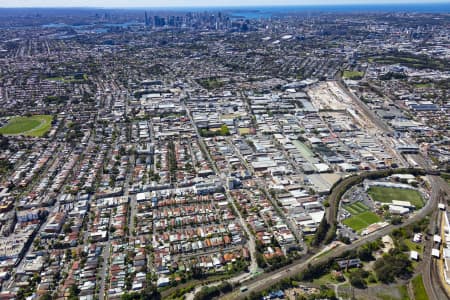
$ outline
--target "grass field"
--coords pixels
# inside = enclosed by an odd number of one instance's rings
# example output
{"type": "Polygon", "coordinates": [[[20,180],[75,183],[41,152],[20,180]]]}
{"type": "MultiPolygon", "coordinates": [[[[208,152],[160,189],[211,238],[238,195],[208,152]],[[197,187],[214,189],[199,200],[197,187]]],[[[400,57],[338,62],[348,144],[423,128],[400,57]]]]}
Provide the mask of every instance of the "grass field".
{"type": "Polygon", "coordinates": [[[329,273],[326,274],[320,277],[313,280],[313,284],[320,286],[321,285],[335,284],[339,282],[329,273]]]}
{"type": "Polygon", "coordinates": [[[417,209],[422,208],[424,203],[422,198],[419,192],[415,190],[402,189],[398,188],[382,187],[371,187],[368,191],[368,193],[373,200],[384,203],[392,203],[392,200],[396,200],[407,201],[416,206],[417,209]]]}
{"type": "Polygon", "coordinates": [[[428,88],[432,87],[432,83],[417,83],[413,85],[415,86],[413,87],[418,88],[428,88]]]}
{"type": "Polygon", "coordinates": [[[361,231],[361,230],[366,228],[370,225],[381,221],[380,217],[378,217],[375,213],[368,211],[367,211],[354,215],[351,216],[351,217],[344,220],[343,223],[344,224],[348,226],[357,232],[361,231]]]}
{"type": "Polygon", "coordinates": [[[404,242],[408,247],[411,251],[416,251],[418,252],[421,257],[423,253],[423,248],[422,244],[418,243],[415,243],[409,239],[405,239],[404,242]]]}
{"type": "Polygon", "coordinates": [[[432,59],[426,59],[422,56],[415,55],[411,55],[404,53],[400,55],[384,55],[381,57],[374,57],[374,61],[381,64],[401,64],[405,66],[420,69],[427,69],[429,68],[441,70],[448,69],[448,66],[445,60],[437,59],[438,58],[432,59]]]}
{"type": "Polygon", "coordinates": [[[347,79],[361,79],[365,73],[357,71],[353,71],[345,70],[343,73],[343,77],[347,79]]]}
{"type": "Polygon", "coordinates": [[[426,292],[423,282],[422,277],[422,275],[418,275],[412,280],[412,284],[414,293],[414,296],[415,300],[427,300],[429,299],[426,292]]]}
{"type": "Polygon", "coordinates": [[[360,202],[356,202],[348,205],[345,205],[344,208],[353,215],[359,214],[369,210],[369,207],[360,202]]]}
{"type": "Polygon", "coordinates": [[[21,135],[37,137],[43,136],[47,132],[50,130],[53,117],[49,115],[35,115],[28,117],[12,117],[6,125],[0,128],[0,133],[7,135],[21,135]]]}
{"type": "Polygon", "coordinates": [[[384,293],[380,293],[376,295],[378,299],[383,300],[410,300],[410,299],[406,285],[400,285],[396,287],[392,287],[392,289],[396,289],[397,291],[394,290],[393,293],[394,291],[396,295],[393,295],[389,294],[390,290],[388,290],[384,293]]]}
{"type": "Polygon", "coordinates": [[[83,74],[83,76],[77,77],[70,75],[72,76],[65,76],[51,77],[47,77],[46,80],[50,81],[54,81],[66,83],[81,83],[88,80],[88,78],[87,74],[83,74]]]}
{"type": "Polygon", "coordinates": [[[409,300],[409,297],[407,287],[406,285],[400,285],[398,288],[398,289],[400,293],[402,298],[400,299],[405,300],[409,300]]]}

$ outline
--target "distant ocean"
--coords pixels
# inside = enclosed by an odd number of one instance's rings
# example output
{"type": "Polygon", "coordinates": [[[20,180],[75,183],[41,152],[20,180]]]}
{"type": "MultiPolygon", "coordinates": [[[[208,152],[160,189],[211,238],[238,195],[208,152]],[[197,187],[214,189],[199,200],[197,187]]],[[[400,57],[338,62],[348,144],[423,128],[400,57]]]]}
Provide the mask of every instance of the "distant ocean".
{"type": "Polygon", "coordinates": [[[380,12],[406,12],[411,13],[415,12],[420,13],[450,13],[450,2],[445,3],[424,3],[402,4],[376,4],[354,5],[328,5],[306,6],[282,6],[244,7],[236,7],[210,8],[207,10],[221,10],[230,13],[232,17],[237,18],[258,19],[289,14],[293,14],[329,12],[337,13],[380,12]]]}

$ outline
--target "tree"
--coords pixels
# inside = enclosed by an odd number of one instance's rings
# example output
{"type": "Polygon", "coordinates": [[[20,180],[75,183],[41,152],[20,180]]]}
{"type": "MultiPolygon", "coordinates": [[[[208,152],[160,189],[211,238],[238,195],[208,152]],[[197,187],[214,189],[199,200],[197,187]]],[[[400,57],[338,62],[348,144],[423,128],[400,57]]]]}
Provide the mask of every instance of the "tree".
{"type": "Polygon", "coordinates": [[[69,289],[69,295],[68,299],[71,300],[77,300],[78,298],[78,294],[79,296],[80,291],[77,285],[75,284],[73,284],[69,289]]]}
{"type": "Polygon", "coordinates": [[[9,172],[11,169],[12,171],[13,166],[8,160],[4,159],[0,159],[0,175],[9,172]]]}
{"type": "Polygon", "coordinates": [[[394,282],[396,277],[403,278],[409,278],[412,273],[412,266],[408,256],[403,253],[397,249],[391,249],[389,253],[384,255],[384,256],[376,261],[374,265],[374,270],[376,274],[378,279],[384,283],[390,283],[394,282]]]}
{"type": "Polygon", "coordinates": [[[227,125],[224,124],[221,126],[220,133],[222,136],[230,135],[230,133],[229,129],[227,125]]]}
{"type": "Polygon", "coordinates": [[[350,272],[349,278],[351,285],[358,288],[366,288],[367,285],[366,284],[365,278],[367,278],[369,274],[368,272],[361,269],[359,269],[355,271],[351,273],[350,272]]]}
{"type": "Polygon", "coordinates": [[[71,226],[73,225],[72,222],[68,222],[70,223],[65,223],[63,226],[63,232],[66,234],[68,234],[72,232],[71,226]]]}
{"type": "Polygon", "coordinates": [[[338,240],[346,244],[351,244],[351,241],[349,237],[347,236],[339,235],[338,240]]]}
{"type": "Polygon", "coordinates": [[[7,150],[9,147],[9,138],[5,136],[2,135],[4,134],[0,134],[0,150],[7,150]]]}
{"type": "Polygon", "coordinates": [[[219,285],[219,288],[222,294],[223,292],[224,294],[229,292],[232,291],[232,285],[227,281],[223,282],[223,283],[219,285]]]}
{"type": "Polygon", "coordinates": [[[360,247],[357,252],[359,258],[363,261],[370,261],[374,259],[373,254],[372,256],[372,251],[369,247],[365,246],[361,247],[360,247]]]}
{"type": "Polygon", "coordinates": [[[197,266],[193,266],[192,269],[192,277],[195,279],[200,279],[204,277],[204,274],[202,268],[201,268],[197,266]]]}
{"type": "Polygon", "coordinates": [[[263,268],[267,267],[267,265],[266,261],[264,257],[260,252],[256,252],[256,259],[258,266],[258,267],[263,268]]]}
{"type": "Polygon", "coordinates": [[[402,220],[401,216],[393,216],[391,219],[391,224],[393,225],[397,225],[402,223],[402,220]]]}
{"type": "Polygon", "coordinates": [[[154,285],[148,282],[147,286],[142,292],[138,293],[139,292],[126,293],[121,296],[121,300],[157,300],[161,299],[161,296],[154,285]]]}
{"type": "Polygon", "coordinates": [[[204,300],[211,299],[220,295],[220,291],[218,287],[214,286],[211,287],[205,286],[195,295],[194,300],[204,300]]]}
{"type": "Polygon", "coordinates": [[[50,292],[48,292],[46,293],[39,298],[41,300],[52,300],[52,294],[51,296],[50,292]]]}
{"type": "Polygon", "coordinates": [[[324,240],[326,235],[329,228],[329,225],[327,221],[325,216],[324,216],[321,221],[314,237],[311,244],[314,246],[318,246],[324,240]]]}

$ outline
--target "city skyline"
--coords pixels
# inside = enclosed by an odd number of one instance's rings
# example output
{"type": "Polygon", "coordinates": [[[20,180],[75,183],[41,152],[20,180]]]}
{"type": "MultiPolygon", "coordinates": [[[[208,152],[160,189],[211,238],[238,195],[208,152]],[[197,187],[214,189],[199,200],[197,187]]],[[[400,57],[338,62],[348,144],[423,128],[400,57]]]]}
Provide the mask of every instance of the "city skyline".
{"type": "Polygon", "coordinates": [[[434,0],[430,2],[421,0],[412,1],[398,0],[384,0],[380,1],[368,0],[323,0],[315,1],[283,0],[275,4],[270,0],[264,0],[260,1],[254,0],[239,1],[235,0],[230,0],[226,2],[216,0],[212,1],[198,0],[187,2],[183,0],[171,0],[167,1],[155,0],[151,1],[141,0],[128,1],[124,0],[91,0],[77,0],[67,1],[63,3],[57,0],[42,1],[36,0],[21,0],[17,1],[1,0],[0,7],[12,7],[16,8],[23,7],[100,7],[131,8],[138,7],[142,8],[151,7],[225,7],[272,6],[314,6],[318,5],[322,6],[343,5],[376,5],[403,4],[450,3],[448,0],[434,0]]]}

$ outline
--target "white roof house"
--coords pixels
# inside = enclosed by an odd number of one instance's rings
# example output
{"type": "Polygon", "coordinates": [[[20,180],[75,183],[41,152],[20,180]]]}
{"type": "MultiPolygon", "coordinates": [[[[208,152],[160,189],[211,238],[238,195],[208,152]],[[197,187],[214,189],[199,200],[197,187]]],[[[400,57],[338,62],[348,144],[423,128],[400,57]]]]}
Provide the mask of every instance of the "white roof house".
{"type": "Polygon", "coordinates": [[[442,238],[438,235],[434,235],[433,237],[433,241],[437,243],[441,243],[442,242],[442,238]]]}
{"type": "Polygon", "coordinates": [[[417,251],[411,251],[410,254],[410,259],[417,261],[419,257],[419,255],[417,251]]]}
{"type": "Polygon", "coordinates": [[[431,253],[433,257],[440,258],[440,251],[437,249],[432,249],[432,253],[431,253]]]}

